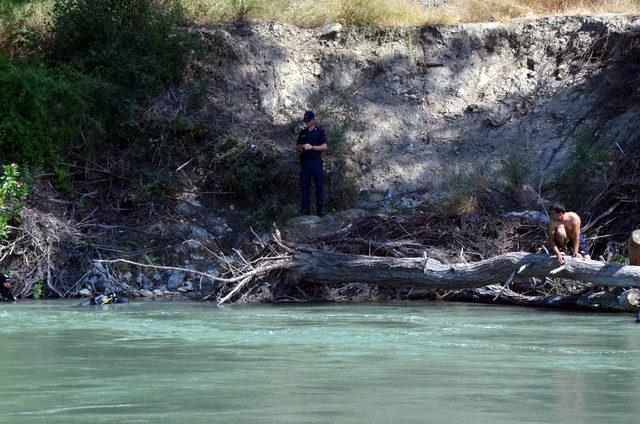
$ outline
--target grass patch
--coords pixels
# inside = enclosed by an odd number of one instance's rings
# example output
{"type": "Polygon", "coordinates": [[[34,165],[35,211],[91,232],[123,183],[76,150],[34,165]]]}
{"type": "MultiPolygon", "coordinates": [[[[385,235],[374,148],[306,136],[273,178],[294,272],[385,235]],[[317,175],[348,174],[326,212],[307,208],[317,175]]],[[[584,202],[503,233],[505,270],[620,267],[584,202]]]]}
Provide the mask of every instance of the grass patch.
{"type": "Polygon", "coordinates": [[[398,26],[436,24],[453,24],[461,22],[474,22],[504,20],[527,17],[555,15],[576,15],[608,12],[635,14],[640,13],[640,3],[636,0],[614,0],[608,1],[580,0],[452,0],[434,7],[423,7],[416,1],[404,0],[330,0],[321,2],[306,0],[183,0],[185,6],[201,21],[209,22],[251,18],[264,21],[275,21],[291,23],[303,27],[317,27],[332,22],[339,22],[346,25],[398,26]]]}
{"type": "MultiPolygon", "coordinates": [[[[452,24],[464,22],[503,21],[514,19],[554,15],[582,15],[598,13],[640,14],[640,0],[451,0],[432,7],[425,7],[412,0],[329,0],[325,1],[301,0],[180,0],[180,4],[194,19],[205,23],[251,19],[266,22],[273,21],[289,23],[302,27],[318,27],[331,22],[338,22],[348,25],[397,26],[440,24],[452,24]]],[[[0,7],[0,34],[10,34],[9,28],[16,27],[16,23],[27,20],[34,26],[43,27],[52,8],[53,0],[6,0],[0,7]]]]}
{"type": "Polygon", "coordinates": [[[612,158],[612,154],[609,150],[606,145],[598,141],[594,135],[583,135],[576,140],[575,147],[572,153],[567,159],[563,168],[563,172],[559,175],[554,184],[563,198],[566,206],[573,209],[580,209],[585,203],[599,188],[604,177],[609,162],[612,158]]]}
{"type": "Polygon", "coordinates": [[[443,180],[443,190],[446,194],[440,203],[440,207],[446,212],[455,214],[464,215],[475,213],[482,209],[487,200],[491,198],[491,194],[496,183],[493,176],[487,174],[487,172],[481,169],[463,170],[457,169],[450,172],[443,180]]]}
{"type": "Polygon", "coordinates": [[[502,172],[502,176],[504,180],[504,186],[513,197],[525,184],[530,183],[531,173],[531,164],[535,159],[531,151],[526,149],[525,146],[519,143],[514,143],[507,151],[503,161],[502,172]]]}

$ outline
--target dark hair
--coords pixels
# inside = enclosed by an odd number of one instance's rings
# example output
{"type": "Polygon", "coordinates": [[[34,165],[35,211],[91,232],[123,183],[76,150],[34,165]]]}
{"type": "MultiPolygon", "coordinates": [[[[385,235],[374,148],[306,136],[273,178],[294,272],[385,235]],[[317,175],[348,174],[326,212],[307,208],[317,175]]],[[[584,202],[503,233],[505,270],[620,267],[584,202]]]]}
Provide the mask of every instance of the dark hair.
{"type": "Polygon", "coordinates": [[[550,212],[565,213],[566,211],[565,207],[562,204],[558,203],[553,203],[549,208],[549,210],[550,212]]]}
{"type": "Polygon", "coordinates": [[[315,115],[314,112],[310,111],[306,111],[304,115],[303,120],[305,123],[309,122],[314,119],[315,119],[315,115]]]}

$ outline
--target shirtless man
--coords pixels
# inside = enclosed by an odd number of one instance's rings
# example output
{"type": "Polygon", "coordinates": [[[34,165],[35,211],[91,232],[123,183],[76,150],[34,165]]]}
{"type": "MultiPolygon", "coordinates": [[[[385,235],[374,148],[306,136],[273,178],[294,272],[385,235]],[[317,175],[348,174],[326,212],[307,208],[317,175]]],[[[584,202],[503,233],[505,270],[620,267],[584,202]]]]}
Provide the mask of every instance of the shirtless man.
{"type": "Polygon", "coordinates": [[[559,204],[554,204],[549,208],[550,220],[548,234],[550,247],[557,258],[559,264],[564,264],[564,250],[569,250],[573,257],[580,258],[590,259],[590,254],[586,239],[580,230],[581,224],[581,219],[575,212],[567,212],[563,206],[559,204]]]}

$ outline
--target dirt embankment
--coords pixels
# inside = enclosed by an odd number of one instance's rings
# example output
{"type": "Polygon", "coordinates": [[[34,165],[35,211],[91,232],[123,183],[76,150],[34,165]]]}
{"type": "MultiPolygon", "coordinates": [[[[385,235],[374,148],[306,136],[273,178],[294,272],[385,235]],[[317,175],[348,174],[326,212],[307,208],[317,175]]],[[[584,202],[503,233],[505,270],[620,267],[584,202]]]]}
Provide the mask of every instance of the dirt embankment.
{"type": "MultiPolygon", "coordinates": [[[[169,126],[176,133],[198,134],[184,157],[171,158],[176,163],[163,163],[159,170],[180,187],[160,202],[148,202],[144,211],[131,212],[130,201],[113,187],[125,179],[110,169],[98,169],[103,180],[88,182],[86,191],[103,200],[102,207],[85,211],[66,201],[51,202],[56,193],[33,194],[42,200],[32,212],[34,228],[46,228],[52,241],[40,246],[29,237],[19,238],[11,252],[33,252],[28,261],[14,254],[10,266],[28,282],[19,294],[29,296],[35,284],[46,279],[45,294],[76,295],[81,291],[121,290],[153,297],[179,291],[194,297],[222,288],[209,280],[175,270],[147,270],[129,266],[92,265],[91,259],[121,257],[148,264],[166,264],[218,274],[228,259],[220,250],[242,238],[238,228],[247,228],[246,217],[255,212],[216,183],[232,171],[224,160],[250,150],[253,161],[277,154],[268,167],[289,166],[285,180],[294,187],[296,157],[291,148],[304,110],[315,109],[322,126],[329,130],[334,152],[339,145],[344,159],[354,171],[354,203],[367,209],[385,205],[415,209],[422,201],[433,201],[439,217],[439,200],[471,186],[494,192],[497,203],[506,192],[530,194],[519,199],[522,207],[540,206],[535,192],[521,190],[528,184],[552,192],[565,184],[570,169],[577,185],[585,184],[581,169],[606,174],[620,163],[629,168],[629,158],[639,157],[637,116],[640,111],[638,54],[640,18],[609,15],[586,17],[556,17],[527,21],[395,29],[347,28],[330,34],[279,24],[228,24],[215,27],[194,27],[208,46],[206,54],[190,68],[189,84],[173,88],[150,109],[148,125],[169,126]],[[213,155],[219,174],[206,174],[213,155]],[[42,227],[40,214],[55,220],[42,227]],[[627,159],[616,161],[613,155],[598,155],[603,150],[627,159]],[[581,150],[582,163],[573,160],[581,150]],[[69,233],[56,230],[64,224],[69,233]],[[27,263],[37,257],[37,266],[27,263]]],[[[472,260],[494,254],[493,248],[475,252],[483,243],[475,243],[470,254],[469,246],[448,246],[447,255],[472,260]]],[[[536,226],[535,239],[506,243],[501,249],[537,249],[544,230],[536,226]]],[[[262,163],[252,162],[240,176],[253,193],[265,188],[252,179],[262,163]]],[[[427,233],[450,230],[446,225],[426,228],[427,233]]],[[[370,252],[370,239],[361,251],[349,246],[348,252],[370,252]]],[[[420,250],[436,243],[429,238],[420,241],[420,250]]],[[[640,178],[634,175],[628,178],[631,188],[640,178]]],[[[513,228],[514,240],[524,227],[513,228]]],[[[601,202],[601,214],[610,206],[601,202]]],[[[376,243],[386,237],[376,233],[376,243]]],[[[331,183],[327,195],[333,196],[331,183]]]]}
{"type": "Polygon", "coordinates": [[[333,129],[338,142],[348,144],[349,156],[359,175],[357,186],[363,200],[378,200],[386,194],[425,193],[430,197],[441,194],[462,174],[500,175],[537,183],[543,178],[549,183],[562,170],[579,140],[593,136],[608,146],[623,146],[640,135],[636,121],[639,111],[637,99],[626,98],[624,91],[617,92],[626,77],[616,62],[624,59],[624,45],[639,37],[640,18],[611,15],[582,17],[555,17],[504,23],[490,23],[394,29],[349,28],[323,37],[321,30],[308,30],[280,24],[247,24],[198,29],[213,47],[227,52],[224,61],[202,65],[208,85],[207,104],[211,124],[221,131],[255,139],[258,146],[263,139],[275,140],[283,146],[292,144],[302,111],[316,109],[322,124],[333,129]]]}

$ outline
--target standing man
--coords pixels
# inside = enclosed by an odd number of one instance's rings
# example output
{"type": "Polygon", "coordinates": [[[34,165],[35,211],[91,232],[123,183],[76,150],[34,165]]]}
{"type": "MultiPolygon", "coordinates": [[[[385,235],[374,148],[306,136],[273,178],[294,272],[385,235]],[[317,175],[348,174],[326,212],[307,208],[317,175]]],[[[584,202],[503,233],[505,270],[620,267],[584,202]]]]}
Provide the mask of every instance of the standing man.
{"type": "Polygon", "coordinates": [[[316,196],[316,206],[318,216],[324,216],[324,201],[323,182],[324,178],[322,157],[322,153],[328,149],[326,132],[316,124],[315,115],[312,111],[306,111],[304,115],[303,120],[306,126],[299,134],[296,146],[296,150],[299,154],[300,160],[300,174],[302,205],[302,214],[310,215],[310,191],[311,179],[313,179],[316,196]]]}
{"type": "Polygon", "coordinates": [[[581,219],[575,212],[567,212],[561,204],[555,203],[549,209],[550,221],[548,234],[550,247],[557,258],[559,264],[564,264],[564,250],[568,249],[571,253],[573,257],[580,258],[590,259],[590,253],[585,237],[581,232],[581,219]]]}

